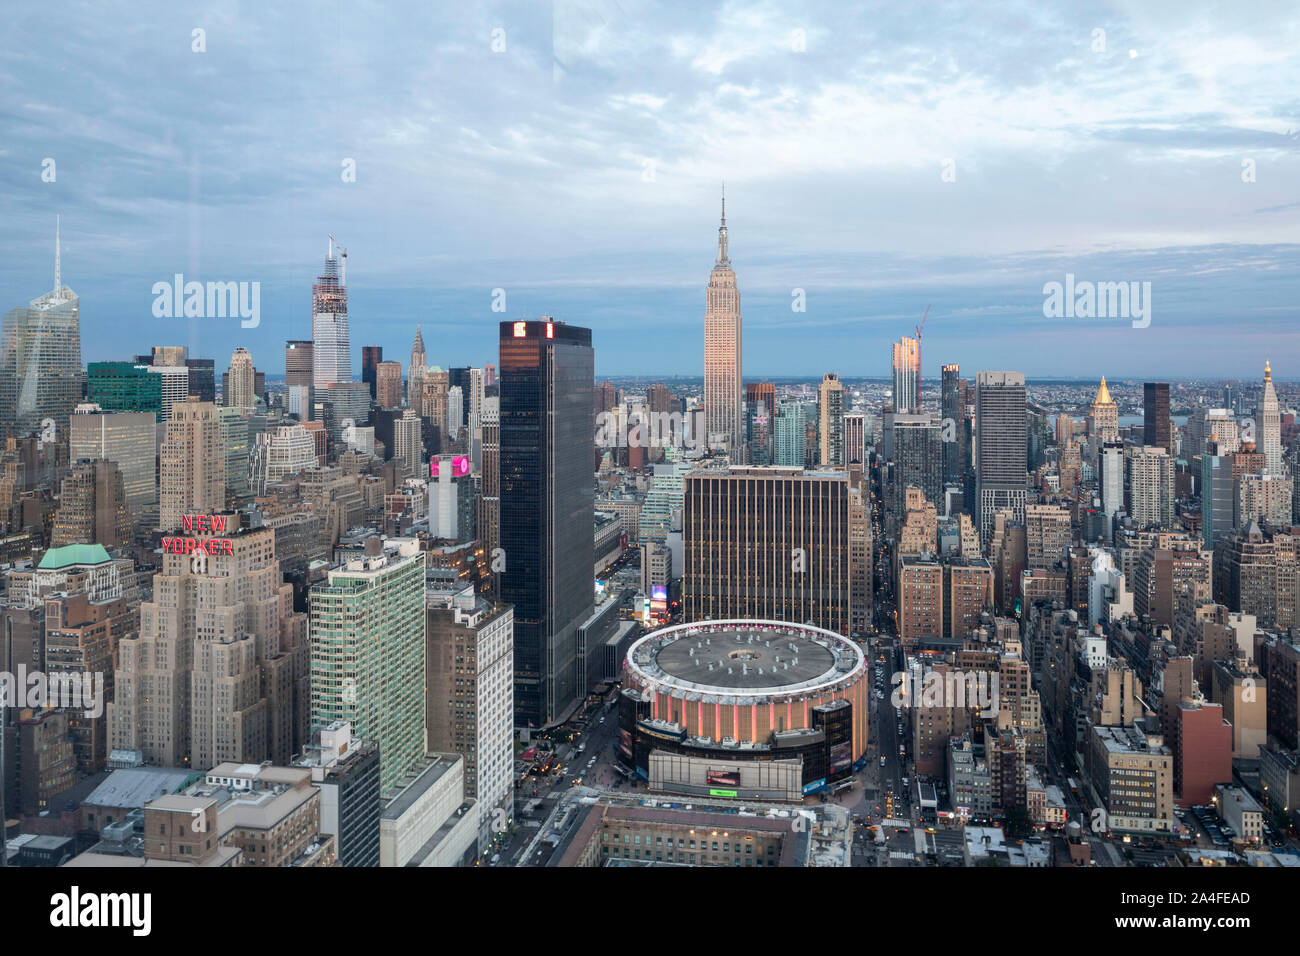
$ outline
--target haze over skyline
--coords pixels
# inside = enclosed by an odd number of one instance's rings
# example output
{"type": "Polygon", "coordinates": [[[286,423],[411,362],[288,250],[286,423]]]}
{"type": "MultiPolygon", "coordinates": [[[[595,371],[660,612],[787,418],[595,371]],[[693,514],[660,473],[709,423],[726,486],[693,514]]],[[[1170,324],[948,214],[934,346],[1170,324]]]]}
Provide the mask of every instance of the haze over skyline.
{"type": "Polygon", "coordinates": [[[309,3],[236,13],[219,5],[141,4],[143,28],[107,18],[88,3],[14,13],[0,68],[0,90],[8,106],[0,162],[8,227],[0,238],[0,311],[24,305],[53,285],[54,214],[62,213],[63,279],[82,299],[83,360],[127,359],[148,344],[182,344],[223,368],[238,344],[267,372],[282,372],[284,340],[311,336],[310,291],[332,232],[346,247],[354,370],[364,344],[406,364],[416,324],[422,324],[430,363],[447,366],[494,362],[497,321],[546,314],[593,330],[598,375],[702,374],[704,292],[716,248],[719,184],[726,179],[731,253],[743,302],[745,376],[886,376],[891,342],[910,333],[928,304],[923,376],[936,381],[940,364],[1023,370],[1029,378],[1259,378],[1269,358],[1280,381],[1300,379],[1297,323],[1300,23],[1290,6],[1270,3],[1253,18],[1170,3],[1099,5],[1086,12],[948,4],[929,14],[847,12],[830,3],[698,10],[640,3],[490,4],[470,10],[324,8],[309,3]],[[1082,280],[1152,282],[1152,325],[1135,330],[1126,319],[1044,319],[1042,286],[1072,273],[1082,280]],[[261,325],[245,330],[233,319],[154,319],[152,285],[180,273],[190,280],[261,282],[261,325]],[[58,30],[75,55],[43,56],[40,38],[58,30]],[[791,311],[793,289],[805,293],[806,312],[791,311]],[[496,288],[506,290],[506,311],[491,311],[496,288]],[[55,160],[55,181],[42,181],[43,160],[55,160]],[[193,52],[193,29],[204,29],[204,52],[193,52]],[[354,160],[355,183],[339,173],[354,160]]]}

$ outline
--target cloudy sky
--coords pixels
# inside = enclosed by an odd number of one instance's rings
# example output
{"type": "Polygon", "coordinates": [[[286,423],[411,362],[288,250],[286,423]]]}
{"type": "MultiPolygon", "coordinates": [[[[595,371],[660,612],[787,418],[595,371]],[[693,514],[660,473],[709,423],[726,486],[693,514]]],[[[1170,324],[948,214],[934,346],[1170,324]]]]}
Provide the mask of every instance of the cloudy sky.
{"type": "Polygon", "coordinates": [[[235,345],[248,347],[260,369],[282,371],[284,339],[310,337],[310,290],[332,232],[347,248],[353,354],[374,343],[405,366],[417,322],[434,365],[494,363],[497,321],[545,314],[593,328],[599,374],[700,374],[705,283],[715,255],[720,183],[726,181],[731,252],[742,294],[746,375],[885,375],[890,344],[930,309],[923,340],[926,378],[944,362],[1045,376],[1258,377],[1268,357],[1280,379],[1300,379],[1300,17],[1295,4],[1081,3],[676,3],[594,0],[492,4],[330,2],[140,3],[44,3],[9,10],[0,63],[0,310],[22,305],[52,287],[54,214],[62,213],[63,280],[81,296],[84,359],[127,358],[155,344],[184,344],[224,368],[235,345]],[[154,318],[152,286],[180,272],[188,279],[261,283],[261,326],[245,331],[236,320],[154,318]],[[1151,282],[1151,325],[1138,330],[1125,318],[1044,318],[1044,285],[1070,273],[1079,280],[1151,282]],[[493,289],[505,289],[506,313],[492,312],[493,289]],[[792,311],[794,289],[802,289],[806,311],[792,311]]]}

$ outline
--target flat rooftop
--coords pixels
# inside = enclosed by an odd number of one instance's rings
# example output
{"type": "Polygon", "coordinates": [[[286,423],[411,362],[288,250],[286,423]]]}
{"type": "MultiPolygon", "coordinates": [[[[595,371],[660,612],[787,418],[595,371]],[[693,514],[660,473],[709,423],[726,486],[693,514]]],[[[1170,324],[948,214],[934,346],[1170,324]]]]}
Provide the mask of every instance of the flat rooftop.
{"type": "Polygon", "coordinates": [[[177,792],[192,777],[199,776],[195,772],[180,768],[141,767],[115,770],[84,799],[84,803],[93,806],[103,806],[119,808],[140,808],[163,795],[177,792]]]}
{"type": "Polygon", "coordinates": [[[730,688],[763,689],[809,680],[831,669],[836,658],[829,648],[820,645],[797,633],[777,636],[738,629],[695,638],[687,634],[675,641],[659,648],[655,659],[658,665],[667,675],[698,683],[730,688]]]}
{"type": "Polygon", "coordinates": [[[735,691],[742,692],[795,691],[843,678],[862,664],[862,653],[846,639],[807,627],[776,622],[705,622],[657,632],[634,645],[629,654],[629,661],[646,679],[690,691],[735,691]]]}

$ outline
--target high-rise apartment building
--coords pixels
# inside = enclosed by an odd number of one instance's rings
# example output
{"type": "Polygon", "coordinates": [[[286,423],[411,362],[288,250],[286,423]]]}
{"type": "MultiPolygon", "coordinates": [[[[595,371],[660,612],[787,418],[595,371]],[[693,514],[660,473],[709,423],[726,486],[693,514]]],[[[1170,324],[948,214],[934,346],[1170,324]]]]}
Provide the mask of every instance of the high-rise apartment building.
{"type": "Polygon", "coordinates": [[[803,468],[805,462],[805,437],[806,431],[805,408],[802,402],[792,400],[783,402],[777,406],[773,420],[773,451],[772,462],[774,466],[803,468]]]}
{"type": "Polygon", "coordinates": [[[874,556],[871,517],[870,482],[859,463],[850,463],[848,467],[849,479],[850,554],[850,623],[851,637],[867,633],[872,621],[874,556]]]}
{"type": "Polygon", "coordinates": [[[423,470],[424,462],[420,415],[412,409],[406,408],[400,418],[395,419],[393,426],[393,440],[392,457],[402,461],[403,476],[418,477],[423,470]]]}
{"type": "Polygon", "coordinates": [[[1070,510],[1062,506],[1046,504],[1032,504],[1025,507],[1026,543],[1027,558],[1025,566],[1029,569],[1051,569],[1064,558],[1072,542],[1070,510]]]}
{"type": "Polygon", "coordinates": [[[895,413],[922,414],[921,395],[920,340],[908,337],[903,337],[893,345],[892,369],[893,373],[893,406],[895,413]]]}
{"type": "Polygon", "coordinates": [[[535,321],[502,322],[500,326],[499,462],[500,494],[498,529],[506,566],[499,579],[501,600],[514,605],[515,649],[515,724],[520,727],[541,727],[564,718],[588,691],[577,686],[577,629],[593,611],[594,521],[594,432],[592,426],[594,362],[590,330],[547,319],[535,321]]]}
{"type": "Polygon", "coordinates": [[[226,497],[226,453],[215,406],[192,399],[176,405],[168,422],[159,458],[160,511],[159,526],[164,532],[179,528],[182,514],[215,514],[224,510],[226,497]]]}
{"type": "Polygon", "coordinates": [[[1183,544],[1173,548],[1150,548],[1143,550],[1138,557],[1133,576],[1134,612],[1139,617],[1148,616],[1154,624],[1172,627],[1185,615],[1192,615],[1198,607],[1212,598],[1210,555],[1183,544]]]}
{"type": "Polygon", "coordinates": [[[977,374],[975,401],[976,415],[975,475],[976,479],[977,516],[981,540],[989,541],[995,514],[1009,508],[1017,520],[1023,520],[1027,493],[1027,437],[1025,380],[1022,373],[1008,371],[982,371],[977,374]]]}
{"type": "Polygon", "coordinates": [[[126,502],[122,476],[115,462],[102,459],[82,459],[73,463],[70,473],[62,482],[58,506],[51,535],[51,547],[98,543],[111,550],[129,543],[131,536],[131,521],[126,502]]]}
{"type": "Polygon", "coordinates": [[[1219,539],[1213,557],[1214,599],[1231,610],[1254,616],[1259,627],[1269,627],[1275,623],[1277,603],[1277,545],[1261,531],[1257,524],[1251,523],[1248,527],[1233,532],[1219,539]]]}
{"type": "Polygon", "coordinates": [[[736,466],[726,471],[699,471],[686,475],[683,527],[684,571],[682,585],[684,620],[755,618],[813,624],[843,634],[850,633],[852,594],[850,561],[852,537],[848,472],[808,472],[793,468],[736,466]]]}
{"type": "Polygon", "coordinates": [[[944,637],[944,566],[935,557],[903,557],[898,571],[898,622],[900,641],[904,647],[913,647],[920,639],[944,637]]]}
{"type": "Polygon", "coordinates": [[[473,586],[459,583],[448,587],[431,587],[426,591],[428,748],[434,752],[458,753],[464,758],[465,796],[477,800],[481,846],[491,835],[494,816],[499,811],[512,816],[514,741],[513,609],[476,594],[473,586]]]}
{"type": "Polygon", "coordinates": [[[482,435],[480,473],[480,492],[477,503],[478,511],[476,522],[479,543],[494,573],[492,586],[494,594],[496,589],[495,566],[495,551],[499,547],[500,535],[499,527],[500,513],[500,425],[498,396],[486,396],[483,401],[480,417],[482,435]]]}
{"type": "Polygon", "coordinates": [[[1148,443],[1139,451],[1129,455],[1127,460],[1128,476],[1126,487],[1128,513],[1140,528],[1171,527],[1174,519],[1175,475],[1175,462],[1164,446],[1156,446],[1148,443]]]}
{"type": "Polygon", "coordinates": [[[729,256],[724,195],[716,261],[710,276],[706,295],[704,399],[706,439],[709,447],[719,449],[731,456],[733,463],[743,463],[744,427],[742,379],[742,324],[739,292],[729,256]]]}
{"type": "Polygon", "coordinates": [[[378,363],[375,369],[375,379],[374,388],[376,406],[383,408],[399,408],[402,404],[402,376],[401,363],[397,361],[385,361],[378,363]]]}
{"type": "Polygon", "coordinates": [[[433,366],[425,370],[422,380],[422,399],[421,414],[435,425],[441,435],[446,433],[447,404],[449,388],[449,373],[438,366],[433,366]]]}
{"type": "Polygon", "coordinates": [[[1288,474],[1273,473],[1266,470],[1261,473],[1244,473],[1236,481],[1234,508],[1234,525],[1239,528],[1247,526],[1253,521],[1264,523],[1274,528],[1283,528],[1292,524],[1294,479],[1288,474]]]}
{"type": "Polygon", "coordinates": [[[335,258],[333,237],[330,237],[328,253],[323,273],[318,276],[312,290],[313,386],[321,394],[332,383],[349,383],[353,381],[352,375],[346,281],[346,249],[342,250],[340,259],[335,258]]]}
{"type": "Polygon", "coordinates": [[[826,373],[820,385],[818,406],[819,418],[819,466],[823,468],[840,468],[845,466],[844,411],[844,390],[835,373],[826,373]]]}
{"type": "Polygon", "coordinates": [[[357,736],[380,747],[380,792],[386,792],[423,759],[426,749],[425,641],[425,558],[416,539],[396,539],[385,542],[374,536],[366,542],[365,553],[329,571],[327,579],[311,588],[311,712],[313,725],[326,725],[339,720],[350,722],[357,736]]]}
{"type": "Polygon", "coordinates": [[[982,615],[994,608],[994,575],[990,563],[982,557],[952,556],[944,560],[943,583],[943,636],[956,640],[964,639],[979,623],[982,615]]]}

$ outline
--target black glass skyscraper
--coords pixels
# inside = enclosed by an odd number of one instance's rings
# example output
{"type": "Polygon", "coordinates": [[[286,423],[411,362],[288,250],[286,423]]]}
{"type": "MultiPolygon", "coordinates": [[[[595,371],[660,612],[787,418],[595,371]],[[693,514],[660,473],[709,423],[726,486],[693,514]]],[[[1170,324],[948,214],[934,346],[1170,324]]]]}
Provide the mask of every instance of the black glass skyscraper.
{"type": "Polygon", "coordinates": [[[506,568],[500,575],[500,599],[514,605],[515,691],[515,724],[520,727],[540,727],[561,719],[588,691],[578,677],[585,669],[577,658],[577,628],[593,611],[594,520],[593,419],[594,356],[590,330],[546,319],[500,323],[500,543],[506,568]]]}
{"type": "Polygon", "coordinates": [[[964,409],[961,403],[961,386],[959,365],[945,363],[942,367],[941,388],[941,438],[943,442],[943,483],[960,483],[965,470],[963,458],[964,443],[964,409]]]}
{"type": "Polygon", "coordinates": [[[1146,382],[1144,386],[1144,420],[1143,443],[1148,446],[1163,447],[1172,458],[1174,453],[1170,412],[1169,383],[1146,382]]]}
{"type": "Polygon", "coordinates": [[[376,400],[376,389],[377,367],[383,360],[382,346],[362,346],[362,380],[368,387],[371,400],[376,400]]]}
{"type": "Polygon", "coordinates": [[[204,402],[215,402],[216,396],[214,359],[193,359],[187,358],[184,363],[188,370],[188,394],[204,402]]]}

